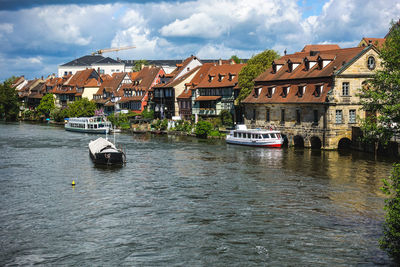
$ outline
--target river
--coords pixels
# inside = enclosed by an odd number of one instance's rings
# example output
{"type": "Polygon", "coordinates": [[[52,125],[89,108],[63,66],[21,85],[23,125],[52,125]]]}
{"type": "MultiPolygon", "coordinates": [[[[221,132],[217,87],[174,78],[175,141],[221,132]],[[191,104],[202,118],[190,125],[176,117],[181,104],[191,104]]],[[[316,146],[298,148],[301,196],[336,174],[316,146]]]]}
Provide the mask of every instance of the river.
{"type": "Polygon", "coordinates": [[[381,179],[389,175],[393,161],[389,159],[375,159],[372,155],[354,152],[346,152],[256,148],[227,145],[222,141],[201,140],[185,137],[117,134],[117,143],[122,144],[127,153],[127,165],[121,168],[102,168],[94,166],[88,154],[88,142],[98,136],[64,131],[63,127],[24,123],[0,123],[0,266],[34,265],[61,266],[307,266],[391,265],[391,261],[385,252],[379,249],[378,240],[382,235],[384,195],[380,192],[381,179]],[[73,179],[77,186],[70,186],[73,179]]]}

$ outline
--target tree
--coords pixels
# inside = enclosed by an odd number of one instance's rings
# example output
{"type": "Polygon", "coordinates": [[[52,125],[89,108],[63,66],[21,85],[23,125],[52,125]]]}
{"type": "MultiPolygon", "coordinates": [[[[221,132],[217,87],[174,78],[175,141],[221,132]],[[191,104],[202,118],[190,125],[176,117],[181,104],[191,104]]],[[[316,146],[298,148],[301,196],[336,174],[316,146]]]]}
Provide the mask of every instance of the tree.
{"type": "Polygon", "coordinates": [[[196,136],[200,137],[201,138],[207,138],[208,134],[209,135],[213,128],[213,125],[208,121],[199,121],[195,126],[195,132],[196,136]]]}
{"type": "Polygon", "coordinates": [[[254,87],[254,82],[253,80],[268,68],[274,60],[280,58],[277,52],[273,50],[265,50],[265,51],[254,56],[248,61],[246,66],[243,67],[239,74],[238,79],[238,83],[241,90],[237,100],[241,101],[244,100],[251,92],[254,87]]]}
{"type": "Polygon", "coordinates": [[[241,59],[236,55],[232,55],[230,59],[234,61],[236,64],[240,64],[241,63],[241,59]]]}
{"type": "Polygon", "coordinates": [[[55,107],[54,95],[52,94],[46,94],[41,100],[39,106],[37,107],[37,111],[41,114],[45,115],[47,118],[50,114],[50,113],[55,107]]]}
{"type": "Polygon", "coordinates": [[[228,127],[233,125],[233,123],[232,114],[227,110],[222,110],[219,116],[222,124],[224,126],[228,126],[228,127]]]}
{"type": "Polygon", "coordinates": [[[384,235],[380,242],[380,247],[386,251],[397,263],[400,263],[400,164],[394,164],[391,176],[387,179],[383,179],[384,185],[381,189],[383,192],[389,196],[389,198],[385,200],[385,206],[384,208],[386,212],[385,217],[385,222],[383,227],[384,231],[384,235]]]}
{"type": "MultiPolygon", "coordinates": [[[[375,72],[373,78],[368,81],[368,86],[363,87],[360,94],[360,99],[363,109],[377,115],[369,117],[362,121],[361,128],[363,130],[364,140],[383,144],[387,144],[393,136],[397,134],[400,126],[400,25],[392,23],[392,27],[390,32],[386,39],[385,43],[380,52],[380,56],[382,60],[382,69],[375,72]]],[[[384,235],[380,242],[381,248],[388,252],[389,255],[398,262],[400,262],[400,164],[394,164],[392,174],[388,180],[383,180],[384,185],[381,189],[390,197],[385,202],[385,222],[383,227],[384,235]]]]}
{"type": "Polygon", "coordinates": [[[360,99],[363,109],[375,115],[362,120],[361,127],[365,141],[376,141],[386,145],[391,138],[397,133],[400,127],[400,27],[396,24],[392,23],[392,29],[385,42],[380,52],[380,56],[382,60],[382,69],[375,72],[373,78],[368,81],[368,86],[364,86],[361,90],[360,99]]]}
{"type": "Polygon", "coordinates": [[[94,116],[95,112],[97,108],[95,103],[91,101],[88,100],[88,98],[83,98],[68,104],[67,108],[69,117],[87,117],[94,116]]]}
{"type": "Polygon", "coordinates": [[[136,60],[132,69],[132,71],[137,72],[138,72],[142,69],[142,65],[143,66],[149,65],[148,64],[147,60],[142,59],[140,60],[136,60]]]}
{"type": "Polygon", "coordinates": [[[19,106],[18,95],[16,89],[11,86],[12,82],[15,78],[9,78],[11,79],[7,79],[4,83],[0,83],[0,118],[4,118],[7,120],[16,120],[17,117],[19,112],[19,106]]]}

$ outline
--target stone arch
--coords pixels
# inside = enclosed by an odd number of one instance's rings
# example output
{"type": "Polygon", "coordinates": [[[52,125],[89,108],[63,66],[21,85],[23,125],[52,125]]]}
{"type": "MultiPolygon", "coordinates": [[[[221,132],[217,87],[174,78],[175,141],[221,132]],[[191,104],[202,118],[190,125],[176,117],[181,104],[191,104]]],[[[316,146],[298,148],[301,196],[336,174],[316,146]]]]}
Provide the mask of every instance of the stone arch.
{"type": "Polygon", "coordinates": [[[321,139],[319,137],[315,136],[314,136],[310,138],[310,144],[312,149],[321,149],[322,145],[321,139]]]}
{"type": "Polygon", "coordinates": [[[352,144],[352,142],[349,138],[345,137],[343,138],[341,138],[338,143],[338,149],[341,150],[346,149],[350,149],[352,144]]]}
{"type": "Polygon", "coordinates": [[[298,135],[297,135],[293,137],[293,144],[295,148],[304,148],[304,140],[302,136],[298,135]]]}

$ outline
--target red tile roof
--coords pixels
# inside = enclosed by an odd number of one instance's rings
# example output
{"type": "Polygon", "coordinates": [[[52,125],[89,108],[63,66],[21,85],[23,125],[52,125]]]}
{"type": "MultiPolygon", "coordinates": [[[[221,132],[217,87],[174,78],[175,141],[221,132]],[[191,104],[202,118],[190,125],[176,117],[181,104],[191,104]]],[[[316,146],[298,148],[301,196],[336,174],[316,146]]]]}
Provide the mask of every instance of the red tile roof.
{"type": "Polygon", "coordinates": [[[205,101],[218,100],[222,98],[221,96],[200,96],[196,98],[195,101],[205,101]]]}
{"type": "Polygon", "coordinates": [[[238,75],[241,70],[246,64],[234,64],[230,65],[226,64],[220,65],[212,66],[209,70],[206,76],[198,84],[197,88],[210,88],[231,87],[236,87],[238,80],[238,75]],[[211,80],[210,77],[214,77],[211,80]]]}
{"type": "Polygon", "coordinates": [[[363,42],[363,40],[366,44],[367,45],[371,44],[373,45],[379,49],[381,49],[383,46],[386,40],[385,38],[368,38],[364,37],[360,43],[360,46],[363,42]]]}
{"type": "Polygon", "coordinates": [[[314,45],[310,44],[311,45],[306,45],[302,50],[301,52],[319,51],[323,51],[330,50],[340,49],[340,47],[336,44],[318,44],[314,45]]]}

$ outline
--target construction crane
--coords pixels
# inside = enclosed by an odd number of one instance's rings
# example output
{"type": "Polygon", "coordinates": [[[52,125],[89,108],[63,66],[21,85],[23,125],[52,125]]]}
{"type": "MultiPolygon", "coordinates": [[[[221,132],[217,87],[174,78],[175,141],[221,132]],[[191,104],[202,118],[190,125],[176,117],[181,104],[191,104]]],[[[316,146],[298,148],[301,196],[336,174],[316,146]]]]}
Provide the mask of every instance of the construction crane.
{"type": "Polygon", "coordinates": [[[118,51],[122,50],[126,50],[136,48],[135,46],[127,46],[127,47],[111,48],[106,49],[102,49],[92,53],[92,55],[102,55],[104,53],[118,51]]]}

